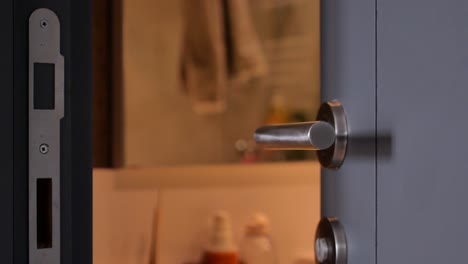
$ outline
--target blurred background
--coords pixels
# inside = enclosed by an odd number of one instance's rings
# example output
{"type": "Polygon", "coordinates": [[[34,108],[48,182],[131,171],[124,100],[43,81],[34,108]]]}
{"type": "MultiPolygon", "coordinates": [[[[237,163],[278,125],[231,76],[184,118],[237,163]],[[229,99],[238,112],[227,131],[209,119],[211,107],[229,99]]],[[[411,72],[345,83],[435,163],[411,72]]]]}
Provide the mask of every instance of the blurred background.
{"type": "Polygon", "coordinates": [[[251,139],[255,128],[267,124],[314,120],[320,101],[320,0],[94,0],[93,48],[94,80],[94,263],[214,263],[202,257],[213,247],[211,238],[218,233],[212,219],[221,219],[237,263],[259,264],[274,263],[314,263],[314,233],[320,214],[320,171],[313,152],[299,151],[266,151],[257,147],[251,139]],[[270,258],[252,260],[247,252],[254,249],[246,242],[252,226],[259,225],[264,239],[272,243],[270,258]]]}

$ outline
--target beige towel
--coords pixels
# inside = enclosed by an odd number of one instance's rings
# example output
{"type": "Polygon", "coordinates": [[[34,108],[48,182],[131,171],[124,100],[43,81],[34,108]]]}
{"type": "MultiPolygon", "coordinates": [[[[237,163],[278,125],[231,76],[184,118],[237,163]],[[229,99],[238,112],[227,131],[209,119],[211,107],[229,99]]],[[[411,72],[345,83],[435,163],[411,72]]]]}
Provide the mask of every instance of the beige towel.
{"type": "Polygon", "coordinates": [[[218,113],[224,111],[226,107],[227,86],[241,86],[247,82],[265,75],[267,70],[266,62],[250,15],[248,0],[185,0],[183,13],[185,24],[182,60],[183,86],[192,100],[194,109],[197,113],[218,113]]]}

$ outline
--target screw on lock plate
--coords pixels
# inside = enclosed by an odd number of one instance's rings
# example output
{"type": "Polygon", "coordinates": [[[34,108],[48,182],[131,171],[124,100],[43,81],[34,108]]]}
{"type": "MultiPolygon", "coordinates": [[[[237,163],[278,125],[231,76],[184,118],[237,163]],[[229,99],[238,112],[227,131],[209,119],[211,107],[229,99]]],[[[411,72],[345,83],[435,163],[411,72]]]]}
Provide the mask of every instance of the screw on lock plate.
{"type": "Polygon", "coordinates": [[[39,148],[41,154],[47,154],[49,151],[49,145],[45,144],[41,144],[39,148]]]}
{"type": "Polygon", "coordinates": [[[48,24],[48,20],[44,19],[40,21],[40,27],[44,29],[48,27],[49,23],[48,24]]]}

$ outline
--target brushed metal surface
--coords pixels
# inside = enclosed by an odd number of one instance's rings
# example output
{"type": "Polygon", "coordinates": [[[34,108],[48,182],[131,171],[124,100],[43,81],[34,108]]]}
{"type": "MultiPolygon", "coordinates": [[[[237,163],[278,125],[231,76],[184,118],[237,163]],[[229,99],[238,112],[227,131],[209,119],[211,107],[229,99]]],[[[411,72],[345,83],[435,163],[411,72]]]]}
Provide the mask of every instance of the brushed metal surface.
{"type": "Polygon", "coordinates": [[[36,9],[29,18],[29,198],[29,264],[56,264],[60,263],[60,191],[60,121],[64,116],[64,58],[60,53],[60,22],[55,13],[48,9],[36,9]],[[39,248],[37,241],[37,188],[36,184],[37,179],[50,178],[52,182],[52,246],[47,248],[39,248]],[[54,89],[55,95],[55,109],[45,110],[34,109],[34,63],[49,63],[55,65],[55,85],[54,89]],[[47,153],[41,153],[41,146],[45,144],[49,147],[47,153]]]}
{"type": "Polygon", "coordinates": [[[261,146],[268,149],[281,149],[304,150],[317,150],[326,149],[333,145],[336,137],[334,128],[330,123],[319,121],[307,122],[283,124],[264,126],[257,129],[254,136],[256,143],[261,146]]]}
{"type": "Polygon", "coordinates": [[[318,121],[295,123],[271,125],[260,127],[255,131],[254,138],[257,144],[267,149],[300,150],[317,150],[317,154],[319,161],[323,168],[332,169],[338,169],[343,164],[347,150],[347,146],[348,126],[345,112],[341,103],[335,100],[328,102],[322,104],[318,112],[317,119],[318,121]]]}
{"type": "Polygon", "coordinates": [[[346,155],[347,151],[348,133],[348,127],[346,115],[343,107],[340,102],[336,101],[331,101],[322,104],[318,112],[317,116],[317,120],[329,123],[333,126],[334,130],[335,139],[333,145],[329,146],[328,148],[317,151],[317,156],[319,161],[323,168],[332,169],[339,169],[342,165],[345,160],[346,155]]]}
{"type": "Polygon", "coordinates": [[[317,227],[315,242],[316,240],[316,262],[319,264],[347,264],[347,244],[345,231],[342,225],[337,218],[322,218],[317,227]]]}

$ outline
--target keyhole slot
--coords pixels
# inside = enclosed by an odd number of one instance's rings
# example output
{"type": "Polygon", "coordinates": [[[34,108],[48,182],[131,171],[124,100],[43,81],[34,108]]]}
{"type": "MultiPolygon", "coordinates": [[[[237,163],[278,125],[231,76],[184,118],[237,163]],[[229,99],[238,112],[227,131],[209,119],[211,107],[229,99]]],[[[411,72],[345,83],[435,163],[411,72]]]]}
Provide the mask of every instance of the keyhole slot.
{"type": "Polygon", "coordinates": [[[40,179],[37,179],[37,249],[52,248],[52,184],[52,179],[48,178],[44,178],[40,179]]]}

